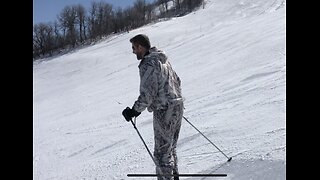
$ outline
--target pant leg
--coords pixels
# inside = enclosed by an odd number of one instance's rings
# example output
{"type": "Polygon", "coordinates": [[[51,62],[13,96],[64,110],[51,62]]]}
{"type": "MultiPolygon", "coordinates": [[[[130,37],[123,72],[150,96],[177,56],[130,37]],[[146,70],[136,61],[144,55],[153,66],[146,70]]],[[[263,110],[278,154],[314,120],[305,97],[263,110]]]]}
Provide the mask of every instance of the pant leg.
{"type": "MultiPolygon", "coordinates": [[[[179,174],[178,167],[178,159],[176,151],[176,148],[179,136],[181,125],[181,123],[183,115],[183,104],[176,106],[175,107],[173,117],[176,117],[177,121],[177,122],[173,138],[172,153],[173,158],[174,162],[173,167],[173,174],[179,174]]],[[[174,180],[179,180],[179,177],[175,177],[174,180]]]]}
{"type": "MultiPolygon", "coordinates": [[[[180,130],[183,111],[183,106],[184,105],[180,104],[173,107],[169,107],[168,109],[154,111],[154,117],[153,121],[154,129],[154,137],[155,141],[154,154],[155,160],[159,167],[156,168],[156,172],[159,174],[173,174],[173,172],[178,173],[177,157],[176,152],[176,147],[179,135],[180,130]]],[[[158,180],[172,180],[172,177],[159,177],[158,180]]]]}

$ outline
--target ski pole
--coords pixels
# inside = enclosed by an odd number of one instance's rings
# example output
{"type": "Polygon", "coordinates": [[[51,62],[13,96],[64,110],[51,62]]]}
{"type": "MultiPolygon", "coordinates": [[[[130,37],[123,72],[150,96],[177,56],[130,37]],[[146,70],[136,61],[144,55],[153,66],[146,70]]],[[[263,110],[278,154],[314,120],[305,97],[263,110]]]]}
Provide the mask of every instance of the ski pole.
{"type": "Polygon", "coordinates": [[[184,119],[194,128],[206,139],[214,146],[228,159],[228,162],[232,160],[232,157],[229,157],[224,153],[211,141],[201,132],[199,132],[201,131],[197,129],[188,119],[183,116],[184,119]]]}
{"type": "MultiPolygon", "coordinates": [[[[132,120],[133,119],[130,120],[134,128],[137,132],[140,138],[149,154],[155,165],[159,170],[161,174],[163,174],[161,170],[157,164],[149,149],[141,135],[135,124],[132,120]]],[[[136,122],[136,118],[135,116],[135,120],[136,122]]]]}

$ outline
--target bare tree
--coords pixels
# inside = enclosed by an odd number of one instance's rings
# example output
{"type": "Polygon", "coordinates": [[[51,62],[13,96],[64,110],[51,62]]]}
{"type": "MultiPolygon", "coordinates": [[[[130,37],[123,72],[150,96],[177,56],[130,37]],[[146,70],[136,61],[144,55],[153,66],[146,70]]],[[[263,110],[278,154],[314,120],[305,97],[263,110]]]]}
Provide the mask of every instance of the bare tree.
{"type": "Polygon", "coordinates": [[[137,27],[144,25],[146,22],[146,5],[145,0],[136,0],[133,7],[134,12],[133,16],[134,14],[134,26],[137,27]]]}
{"type": "Polygon", "coordinates": [[[152,21],[156,18],[156,15],[154,11],[155,7],[155,5],[151,3],[150,4],[146,4],[145,8],[146,14],[146,23],[150,23],[152,21]]]}
{"type": "Polygon", "coordinates": [[[113,30],[115,33],[125,31],[125,21],[124,23],[125,18],[124,13],[122,8],[119,8],[114,12],[113,17],[113,26],[114,30],[113,30]]]}
{"type": "Polygon", "coordinates": [[[98,12],[97,13],[98,9],[98,4],[96,2],[92,2],[90,8],[90,14],[88,18],[88,23],[89,33],[90,39],[95,39],[98,35],[98,21],[97,23],[98,16],[97,18],[98,12]]]}
{"type": "Polygon", "coordinates": [[[103,35],[110,34],[112,32],[113,28],[113,24],[112,20],[113,16],[113,9],[112,5],[107,3],[101,2],[99,8],[102,10],[98,12],[101,12],[101,24],[100,24],[102,32],[100,33],[103,35]]]}
{"type": "Polygon", "coordinates": [[[101,38],[102,36],[112,32],[113,28],[113,10],[112,5],[109,4],[101,1],[102,2],[96,3],[98,2],[92,2],[90,12],[88,24],[91,38],[95,38],[99,36],[101,38]]]}
{"type": "Polygon", "coordinates": [[[79,26],[79,41],[82,43],[86,38],[87,40],[86,35],[86,26],[85,22],[86,16],[86,11],[84,7],[80,4],[79,4],[75,6],[76,14],[76,22],[79,26]]]}
{"type": "Polygon", "coordinates": [[[66,6],[61,12],[59,16],[58,15],[58,20],[64,32],[64,38],[68,45],[70,45],[74,48],[77,42],[77,38],[76,23],[76,8],[73,6],[66,6]]]}
{"type": "Polygon", "coordinates": [[[40,55],[44,56],[48,53],[51,56],[54,49],[54,38],[55,40],[54,34],[54,30],[50,23],[40,23],[33,26],[33,48],[34,55],[36,55],[40,56],[40,55]]]}
{"type": "Polygon", "coordinates": [[[187,12],[191,12],[196,8],[202,5],[200,4],[203,4],[203,0],[184,0],[181,5],[183,7],[182,9],[187,12]]]}
{"type": "Polygon", "coordinates": [[[168,2],[171,0],[158,0],[157,6],[158,5],[162,5],[160,6],[164,7],[166,15],[168,12],[168,2]]]}
{"type": "Polygon", "coordinates": [[[128,8],[123,12],[124,14],[124,22],[126,31],[128,31],[135,27],[135,12],[133,8],[128,8]]]}
{"type": "Polygon", "coordinates": [[[174,1],[176,12],[177,15],[180,11],[181,7],[181,0],[174,0],[174,1]]]}

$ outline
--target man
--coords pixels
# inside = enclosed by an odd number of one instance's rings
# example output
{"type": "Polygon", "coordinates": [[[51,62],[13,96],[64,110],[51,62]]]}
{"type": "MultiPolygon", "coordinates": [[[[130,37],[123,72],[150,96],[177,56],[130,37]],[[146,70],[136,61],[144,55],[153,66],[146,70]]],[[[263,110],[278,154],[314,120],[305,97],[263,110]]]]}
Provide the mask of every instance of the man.
{"type": "MultiPolygon", "coordinates": [[[[140,81],[140,94],[138,98],[135,102],[132,108],[127,107],[122,113],[128,122],[134,117],[138,116],[147,108],[148,112],[153,112],[153,118],[154,138],[155,142],[154,149],[154,158],[157,166],[156,171],[157,174],[178,174],[178,170],[176,148],[178,138],[183,114],[183,100],[181,92],[181,83],[180,79],[172,67],[163,51],[159,50],[155,47],[151,47],[149,39],[145,34],[139,34],[129,40],[132,44],[133,53],[136,54],[137,59],[141,61],[139,65],[140,81]]],[[[158,177],[158,180],[172,180],[172,177],[165,176],[167,177],[158,177]]],[[[174,180],[178,180],[180,178],[175,176],[174,180]]]]}

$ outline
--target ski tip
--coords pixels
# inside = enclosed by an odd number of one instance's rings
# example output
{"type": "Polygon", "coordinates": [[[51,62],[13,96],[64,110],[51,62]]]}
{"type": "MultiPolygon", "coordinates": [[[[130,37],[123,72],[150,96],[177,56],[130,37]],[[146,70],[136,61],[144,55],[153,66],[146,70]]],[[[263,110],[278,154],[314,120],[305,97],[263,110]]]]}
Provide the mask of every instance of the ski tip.
{"type": "Polygon", "coordinates": [[[232,159],[232,158],[231,156],[228,160],[229,163],[232,159]]]}

